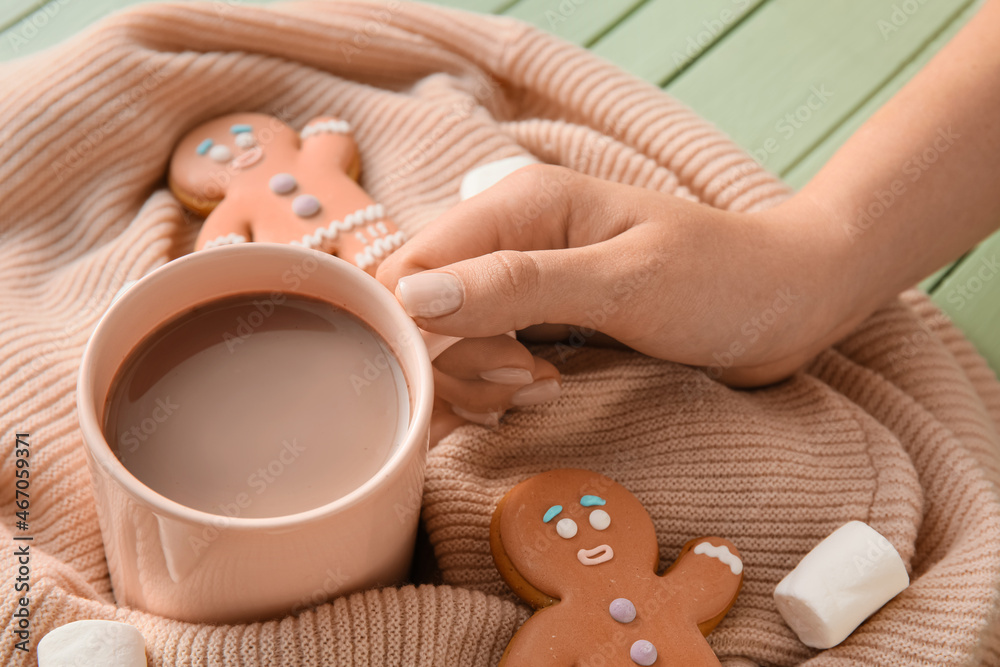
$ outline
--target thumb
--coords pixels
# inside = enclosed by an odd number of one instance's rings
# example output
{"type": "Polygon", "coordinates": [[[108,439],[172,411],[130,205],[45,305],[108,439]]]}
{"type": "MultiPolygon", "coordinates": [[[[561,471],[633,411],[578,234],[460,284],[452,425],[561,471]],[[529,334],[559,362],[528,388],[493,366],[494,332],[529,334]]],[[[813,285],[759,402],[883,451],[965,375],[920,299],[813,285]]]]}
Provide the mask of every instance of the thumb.
{"type": "Polygon", "coordinates": [[[612,240],[579,248],[530,251],[503,250],[401,278],[396,287],[397,299],[422,328],[438,333],[467,337],[485,337],[544,323],[574,324],[592,326],[595,321],[607,321],[610,312],[600,305],[609,303],[609,288],[616,270],[612,240]]]}

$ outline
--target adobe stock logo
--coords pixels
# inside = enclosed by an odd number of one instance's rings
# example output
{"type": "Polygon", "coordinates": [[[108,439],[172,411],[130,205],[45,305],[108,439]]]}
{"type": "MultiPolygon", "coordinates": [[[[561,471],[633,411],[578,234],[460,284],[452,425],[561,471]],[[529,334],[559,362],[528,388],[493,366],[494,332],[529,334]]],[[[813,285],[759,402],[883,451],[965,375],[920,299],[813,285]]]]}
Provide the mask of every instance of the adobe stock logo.
{"type": "Polygon", "coordinates": [[[995,253],[991,257],[982,259],[974,274],[969,277],[959,284],[952,285],[947,293],[946,301],[954,306],[956,311],[961,310],[976,297],[986,284],[994,278],[1000,271],[1000,264],[995,253]]]}
{"type": "Polygon", "coordinates": [[[901,165],[900,169],[905,178],[896,178],[885,188],[872,193],[873,197],[867,206],[858,208],[855,212],[854,220],[845,225],[845,232],[852,245],[871,228],[909,189],[915,183],[947,152],[961,136],[949,128],[939,128],[933,140],[924,150],[912,156],[901,165]]]}
{"type": "Polygon", "coordinates": [[[245,317],[241,316],[236,319],[235,335],[227,331],[223,333],[223,340],[230,354],[235,352],[238,345],[248,340],[257,329],[263,325],[267,318],[275,312],[275,307],[283,304],[287,297],[284,293],[273,292],[268,299],[260,300],[254,298],[253,303],[254,309],[245,317]]]}
{"type": "Polygon", "coordinates": [[[876,26],[885,42],[895,33],[899,31],[907,24],[911,17],[917,13],[921,7],[928,0],[904,0],[903,2],[892,5],[892,11],[887,17],[876,20],[876,26]]]}
{"type": "Polygon", "coordinates": [[[758,342],[765,333],[772,328],[785,313],[801,298],[801,294],[794,294],[791,289],[786,287],[775,291],[775,298],[769,306],[756,315],[743,322],[739,329],[742,339],[734,339],[725,350],[713,353],[714,364],[708,366],[706,370],[709,376],[714,379],[719,379],[725,370],[731,367],[758,342]]]}
{"type": "Polygon", "coordinates": [[[826,85],[821,83],[810,87],[802,102],[775,122],[774,129],[780,135],[780,139],[774,135],[768,137],[756,148],[749,150],[750,155],[761,165],[765,165],[771,155],[778,153],[782,146],[782,141],[787,142],[815,116],[822,111],[834,94],[826,85]]]}
{"type": "Polygon", "coordinates": [[[146,442],[150,436],[156,432],[160,425],[168,420],[181,405],[172,402],[169,396],[156,399],[156,405],[150,412],[148,417],[133,425],[119,436],[119,445],[118,458],[124,464],[127,459],[127,454],[133,453],[138,450],[141,444],[146,442]]]}

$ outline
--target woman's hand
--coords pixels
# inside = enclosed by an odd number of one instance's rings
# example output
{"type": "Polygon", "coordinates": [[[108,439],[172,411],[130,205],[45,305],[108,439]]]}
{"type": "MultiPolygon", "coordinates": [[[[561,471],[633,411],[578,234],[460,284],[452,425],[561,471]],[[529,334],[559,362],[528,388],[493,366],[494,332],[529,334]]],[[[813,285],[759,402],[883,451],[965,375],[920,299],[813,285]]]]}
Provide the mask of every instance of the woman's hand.
{"type": "Polygon", "coordinates": [[[465,421],[495,427],[506,410],[512,407],[531,405],[555,399],[560,395],[559,373],[551,363],[533,356],[521,343],[507,335],[468,338],[457,343],[441,354],[434,363],[435,397],[435,413],[432,428],[432,443],[465,421]]]}
{"type": "MultiPolygon", "coordinates": [[[[710,374],[734,385],[763,385],[787,376],[822,349],[844,336],[881,304],[960,255],[998,226],[1000,205],[994,180],[1000,171],[1000,124],[993,118],[1000,99],[1000,50],[994,48],[1000,17],[1000,0],[990,0],[951,42],[845,144],[802,191],[777,208],[750,214],[726,212],[654,192],[597,180],[555,166],[526,167],[443,215],[383,264],[377,275],[425,330],[460,336],[489,336],[542,324],[569,324],[577,326],[568,344],[578,345],[597,329],[645,354],[708,368],[710,374]]],[[[442,383],[442,398],[457,405],[513,405],[511,390],[495,391],[487,402],[474,403],[477,386],[442,383]]],[[[556,369],[534,359],[531,384],[518,389],[538,400],[555,391],[556,369]]],[[[516,360],[527,370],[527,353],[510,345],[489,360],[498,368],[516,360]]],[[[452,359],[454,372],[485,362],[473,356],[452,359]]]]}
{"type": "MultiPolygon", "coordinates": [[[[569,344],[578,345],[600,331],[644,354],[707,368],[713,376],[736,385],[766,384],[786,377],[832,340],[849,306],[849,299],[836,297],[836,249],[844,244],[845,235],[818,220],[801,220],[802,211],[749,214],[727,212],[655,192],[598,180],[561,167],[535,166],[519,170],[492,188],[455,207],[418,234],[380,267],[377,275],[423,329],[463,337],[483,337],[544,324],[574,325],[569,344]]],[[[461,395],[442,387],[459,404],[477,388],[463,385],[461,395]]]]}

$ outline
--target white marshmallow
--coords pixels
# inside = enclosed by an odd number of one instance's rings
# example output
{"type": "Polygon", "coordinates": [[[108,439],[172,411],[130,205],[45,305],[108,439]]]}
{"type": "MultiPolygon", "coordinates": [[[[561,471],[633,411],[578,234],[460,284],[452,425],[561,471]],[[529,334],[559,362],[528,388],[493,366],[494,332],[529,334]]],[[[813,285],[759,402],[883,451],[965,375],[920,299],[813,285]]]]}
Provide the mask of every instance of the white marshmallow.
{"type": "Polygon", "coordinates": [[[540,163],[532,156],[527,155],[507,158],[481,165],[469,171],[464,177],[460,186],[460,199],[464,201],[487,189],[518,169],[525,166],[540,163]]]}
{"type": "Polygon", "coordinates": [[[145,641],[139,630],[127,624],[103,620],[85,620],[69,623],[51,631],[42,638],[37,647],[38,667],[76,667],[80,665],[100,665],[104,667],[146,667],[145,641]]]}
{"type": "Polygon", "coordinates": [[[887,539],[862,521],[851,521],[835,531],[805,556],[794,570],[779,583],[774,592],[774,598],[780,613],[802,642],[811,647],[825,649],[839,644],[870,616],[909,585],[909,578],[904,564],[897,551],[887,539]]]}

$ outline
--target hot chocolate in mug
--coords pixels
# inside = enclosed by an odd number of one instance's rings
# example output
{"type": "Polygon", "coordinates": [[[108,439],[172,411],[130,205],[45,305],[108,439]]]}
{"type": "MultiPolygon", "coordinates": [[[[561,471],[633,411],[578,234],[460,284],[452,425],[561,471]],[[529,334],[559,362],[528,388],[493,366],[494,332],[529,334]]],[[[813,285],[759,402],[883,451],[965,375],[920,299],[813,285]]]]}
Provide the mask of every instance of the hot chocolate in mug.
{"type": "Polygon", "coordinates": [[[181,257],[144,276],[113,303],[94,331],[84,353],[77,386],[78,412],[113,589],[118,604],[189,622],[233,623],[267,618],[301,609],[350,591],[402,582],[408,574],[419,515],[433,395],[431,359],[456,340],[422,333],[387,289],[359,268],[327,254],[283,244],[253,243],[225,246],[181,257]]]}

